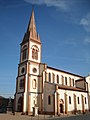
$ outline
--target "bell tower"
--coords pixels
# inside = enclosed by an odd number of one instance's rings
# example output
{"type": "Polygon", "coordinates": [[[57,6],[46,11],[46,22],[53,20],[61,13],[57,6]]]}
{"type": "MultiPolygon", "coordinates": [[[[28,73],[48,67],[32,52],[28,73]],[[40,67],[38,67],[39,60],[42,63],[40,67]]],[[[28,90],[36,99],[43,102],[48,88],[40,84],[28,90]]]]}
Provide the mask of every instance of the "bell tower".
{"type": "Polygon", "coordinates": [[[36,30],[35,18],[34,14],[34,10],[33,9],[31,15],[27,30],[24,36],[21,45],[20,43],[21,48],[20,53],[20,62],[18,66],[18,74],[16,80],[16,85],[15,102],[15,109],[16,111],[25,113],[32,114],[33,109],[32,108],[36,105],[37,105],[38,88],[39,71],[40,67],[41,59],[41,43],[39,35],[36,30]]]}
{"type": "Polygon", "coordinates": [[[34,10],[32,10],[32,12],[28,26],[27,30],[22,41],[21,46],[21,53],[20,62],[25,62],[23,61],[29,60],[39,63],[41,62],[41,44],[39,35],[36,30],[36,27],[34,14],[34,10]]]}

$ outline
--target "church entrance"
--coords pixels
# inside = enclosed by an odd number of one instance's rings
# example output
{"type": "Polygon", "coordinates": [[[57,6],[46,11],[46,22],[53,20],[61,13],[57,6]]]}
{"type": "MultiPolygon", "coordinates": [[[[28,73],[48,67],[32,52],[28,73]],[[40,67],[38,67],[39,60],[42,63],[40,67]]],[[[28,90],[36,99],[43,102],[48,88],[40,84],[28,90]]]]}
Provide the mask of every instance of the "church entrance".
{"type": "Polygon", "coordinates": [[[60,113],[63,113],[63,104],[60,104],[60,113]]]}
{"type": "Polygon", "coordinates": [[[59,109],[60,111],[58,112],[63,113],[64,104],[63,106],[64,102],[63,99],[60,99],[59,109]]]}
{"type": "Polygon", "coordinates": [[[23,112],[23,97],[20,97],[18,100],[18,112],[23,112]]]}

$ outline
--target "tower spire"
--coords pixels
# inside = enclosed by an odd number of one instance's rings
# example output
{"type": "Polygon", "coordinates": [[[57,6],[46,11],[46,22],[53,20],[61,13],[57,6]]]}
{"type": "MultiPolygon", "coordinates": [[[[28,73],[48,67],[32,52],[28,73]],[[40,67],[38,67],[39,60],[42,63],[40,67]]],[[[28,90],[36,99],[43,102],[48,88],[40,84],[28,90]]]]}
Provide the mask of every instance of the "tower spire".
{"type": "Polygon", "coordinates": [[[34,13],[34,9],[32,7],[32,11],[29,23],[27,31],[28,32],[30,33],[30,37],[36,39],[38,39],[38,35],[36,30],[36,26],[34,13]]]}
{"type": "Polygon", "coordinates": [[[36,41],[40,42],[39,34],[37,33],[36,28],[35,18],[34,13],[34,9],[32,7],[32,11],[31,16],[29,22],[28,27],[23,39],[22,43],[24,43],[30,40],[31,39],[35,40],[36,41]]]}

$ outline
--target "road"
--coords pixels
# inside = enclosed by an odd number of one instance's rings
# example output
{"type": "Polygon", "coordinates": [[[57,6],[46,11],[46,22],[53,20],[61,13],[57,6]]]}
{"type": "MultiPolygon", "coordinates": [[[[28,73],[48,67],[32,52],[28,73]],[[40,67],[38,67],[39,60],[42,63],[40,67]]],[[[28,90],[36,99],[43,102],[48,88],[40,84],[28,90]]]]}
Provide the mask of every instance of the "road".
{"type": "Polygon", "coordinates": [[[52,116],[54,117],[50,116],[45,116],[47,115],[43,116],[45,115],[40,116],[40,115],[36,117],[34,117],[23,115],[16,115],[4,114],[0,114],[0,120],[90,120],[90,112],[89,114],[81,115],[75,115],[71,116],[73,115],[69,116],[71,115],[67,116],[62,116],[58,117],[54,116],[56,117],[52,116]]]}

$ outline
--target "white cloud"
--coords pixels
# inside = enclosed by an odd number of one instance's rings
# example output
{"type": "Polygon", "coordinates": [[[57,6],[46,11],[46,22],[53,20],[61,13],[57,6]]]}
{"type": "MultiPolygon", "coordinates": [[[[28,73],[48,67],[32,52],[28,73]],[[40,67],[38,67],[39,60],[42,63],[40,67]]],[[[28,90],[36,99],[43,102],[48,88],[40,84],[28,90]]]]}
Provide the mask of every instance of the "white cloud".
{"type": "Polygon", "coordinates": [[[25,2],[33,4],[44,4],[44,0],[24,0],[25,2]]]}
{"type": "Polygon", "coordinates": [[[33,4],[39,4],[37,5],[44,4],[47,6],[51,6],[55,7],[64,11],[68,11],[70,8],[71,3],[72,5],[72,1],[70,0],[66,1],[68,0],[24,0],[25,2],[33,4]]]}
{"type": "Polygon", "coordinates": [[[80,23],[84,28],[87,32],[90,32],[90,13],[88,13],[85,17],[80,20],[80,23]]]}

